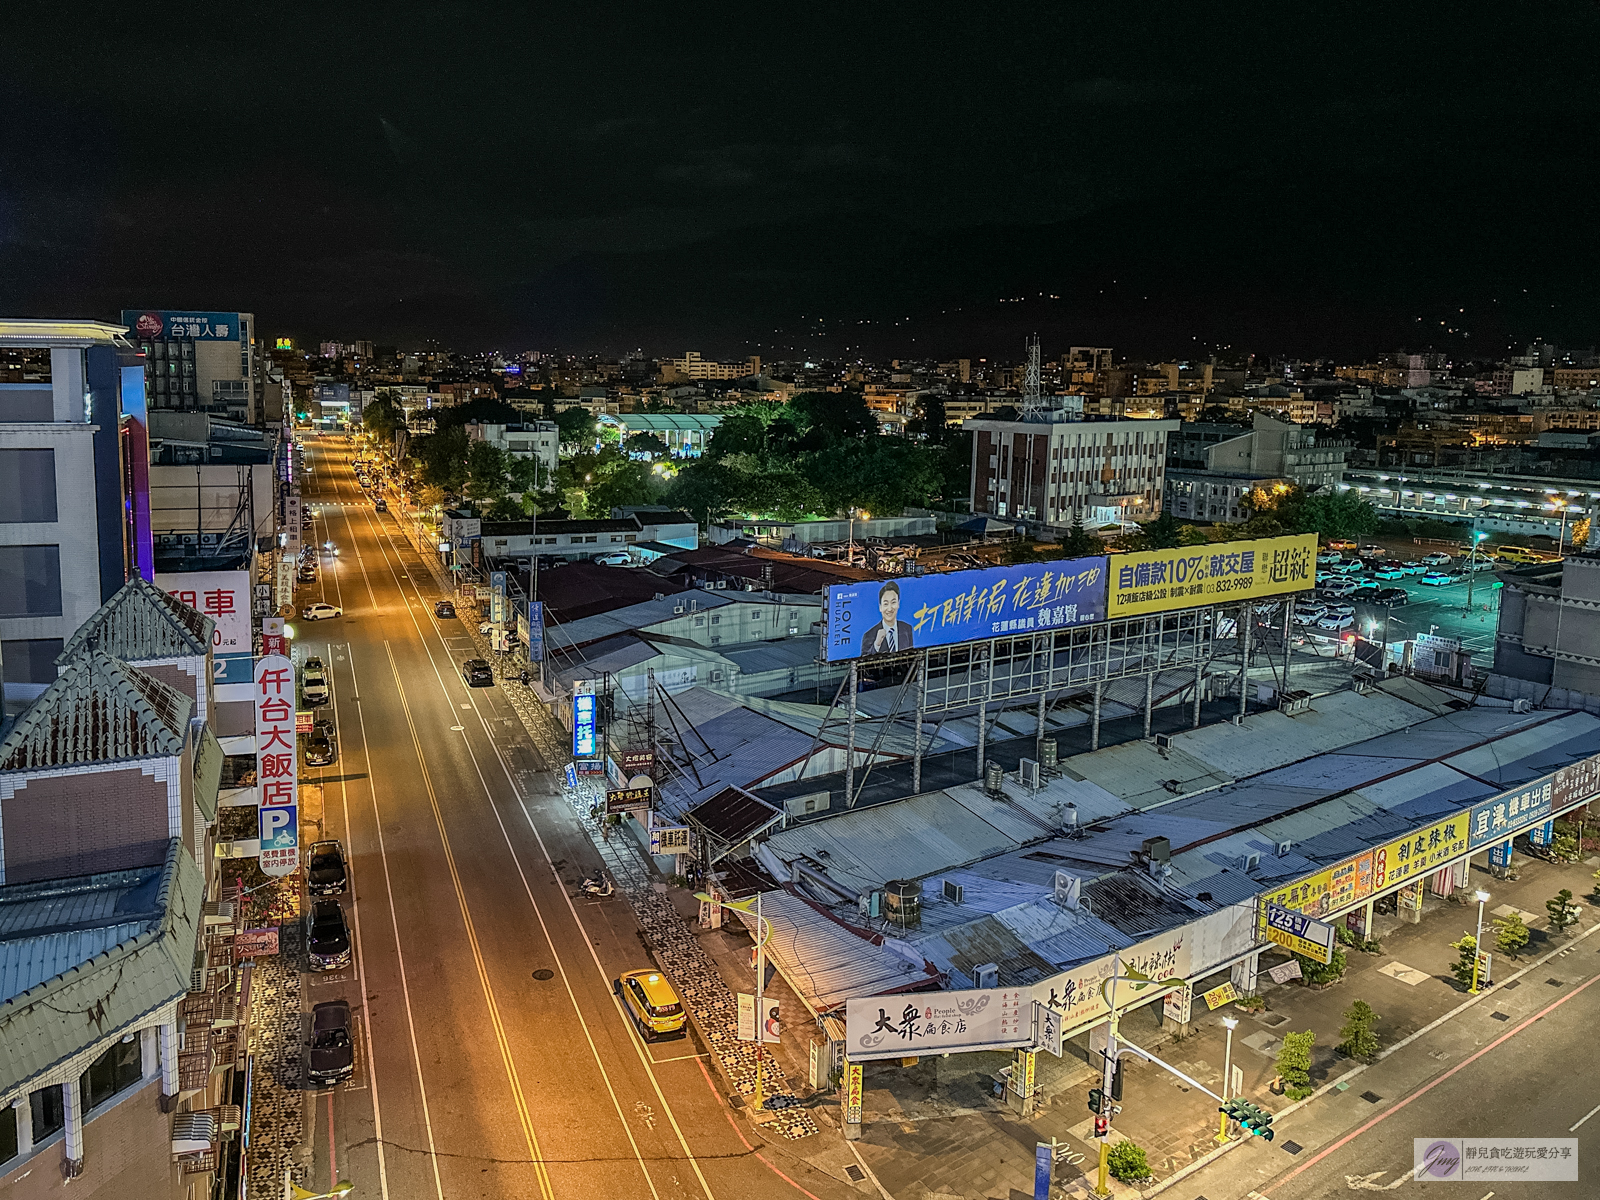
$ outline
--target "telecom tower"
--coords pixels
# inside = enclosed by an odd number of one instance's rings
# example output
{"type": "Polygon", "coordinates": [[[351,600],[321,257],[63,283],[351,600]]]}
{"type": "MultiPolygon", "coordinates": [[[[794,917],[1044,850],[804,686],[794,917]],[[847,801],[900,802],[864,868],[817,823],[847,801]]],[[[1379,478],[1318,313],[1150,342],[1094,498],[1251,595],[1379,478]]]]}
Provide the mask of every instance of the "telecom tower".
{"type": "Polygon", "coordinates": [[[1027,340],[1028,356],[1024,384],[1021,412],[1024,416],[1040,411],[1042,407],[1041,382],[1041,355],[1039,338],[1036,333],[1027,340]]]}

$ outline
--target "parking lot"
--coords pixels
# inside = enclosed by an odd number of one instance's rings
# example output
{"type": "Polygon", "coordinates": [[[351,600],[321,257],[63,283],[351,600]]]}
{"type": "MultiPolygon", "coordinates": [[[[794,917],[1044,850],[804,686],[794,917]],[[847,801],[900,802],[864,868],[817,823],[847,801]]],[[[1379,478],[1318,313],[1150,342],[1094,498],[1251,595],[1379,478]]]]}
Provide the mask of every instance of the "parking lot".
{"type": "MultiPolygon", "coordinates": [[[[1423,585],[1415,574],[1392,580],[1378,580],[1369,569],[1347,577],[1363,585],[1405,589],[1409,601],[1389,607],[1358,604],[1353,631],[1372,640],[1395,642],[1412,639],[1418,633],[1458,638],[1464,648],[1475,652],[1476,661],[1486,664],[1493,651],[1500,595],[1495,571],[1478,571],[1472,581],[1470,607],[1468,600],[1469,582],[1464,574],[1441,586],[1423,585]]],[[[1435,548],[1395,543],[1384,557],[1414,562],[1435,548]]],[[[1347,560],[1354,552],[1346,552],[1347,560]]]]}

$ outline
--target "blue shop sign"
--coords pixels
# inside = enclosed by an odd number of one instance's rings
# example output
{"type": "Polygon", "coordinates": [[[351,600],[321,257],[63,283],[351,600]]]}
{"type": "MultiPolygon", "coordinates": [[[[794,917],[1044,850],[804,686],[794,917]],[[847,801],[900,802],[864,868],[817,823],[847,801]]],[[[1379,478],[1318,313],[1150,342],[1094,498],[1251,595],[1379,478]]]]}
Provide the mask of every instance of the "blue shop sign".
{"type": "Polygon", "coordinates": [[[1550,817],[1552,809],[1552,783],[1549,777],[1518,791],[1504,794],[1474,807],[1471,811],[1469,826],[1469,850],[1476,850],[1494,842],[1503,841],[1532,824],[1550,817]]]}

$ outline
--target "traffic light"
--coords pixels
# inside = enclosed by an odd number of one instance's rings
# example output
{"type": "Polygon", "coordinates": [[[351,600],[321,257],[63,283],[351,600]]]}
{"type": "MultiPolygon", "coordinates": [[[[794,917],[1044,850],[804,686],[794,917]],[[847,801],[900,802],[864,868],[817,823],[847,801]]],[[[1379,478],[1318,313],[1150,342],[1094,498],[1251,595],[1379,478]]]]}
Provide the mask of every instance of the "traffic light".
{"type": "Polygon", "coordinates": [[[1099,1115],[1094,1118],[1094,1136],[1097,1138],[1104,1138],[1109,1136],[1110,1128],[1110,1118],[1105,1115],[1099,1115]]]}
{"type": "Polygon", "coordinates": [[[1090,1090],[1088,1100],[1088,1106],[1091,1112],[1099,1115],[1103,1110],[1105,1106],[1105,1099],[1103,1089],[1095,1088],[1090,1090]]]}
{"type": "Polygon", "coordinates": [[[1241,1099],[1234,1099],[1227,1102],[1218,1110],[1240,1126],[1242,1132],[1254,1136],[1259,1136],[1268,1141],[1274,1140],[1274,1132],[1270,1128],[1274,1116],[1256,1105],[1241,1099]]]}

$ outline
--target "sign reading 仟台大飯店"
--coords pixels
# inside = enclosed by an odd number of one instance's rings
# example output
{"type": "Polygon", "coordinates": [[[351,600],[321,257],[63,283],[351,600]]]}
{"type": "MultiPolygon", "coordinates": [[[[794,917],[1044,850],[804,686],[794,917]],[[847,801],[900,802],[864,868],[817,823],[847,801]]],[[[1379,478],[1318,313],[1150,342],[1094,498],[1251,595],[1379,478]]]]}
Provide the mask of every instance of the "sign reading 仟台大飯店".
{"type": "Polygon", "coordinates": [[[260,793],[259,828],[259,866],[266,875],[285,876],[296,870],[299,862],[296,745],[295,676],[292,662],[282,655],[267,655],[256,660],[254,671],[254,697],[257,770],[260,793]]]}

